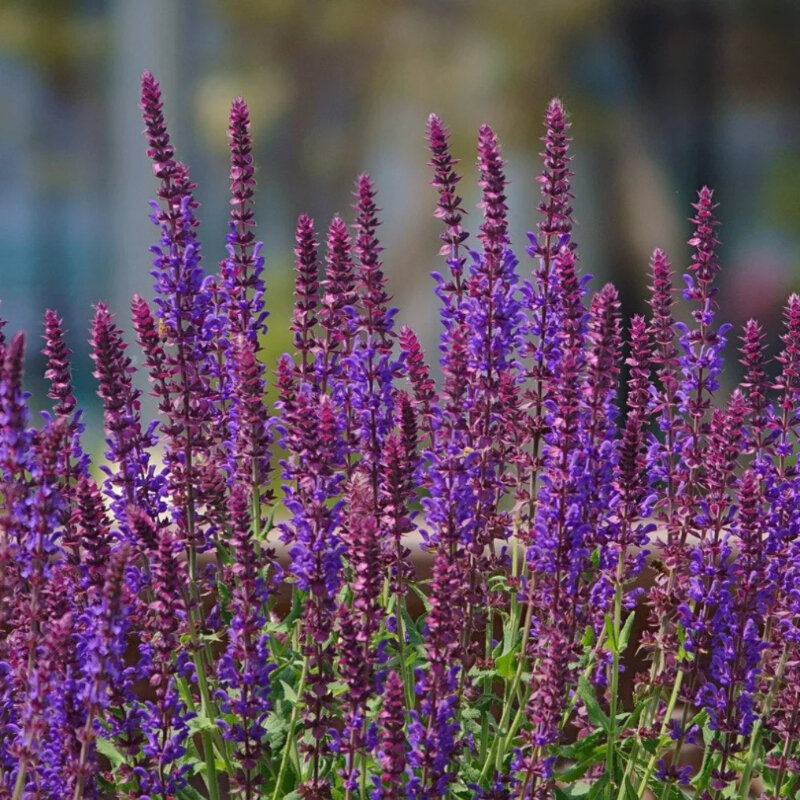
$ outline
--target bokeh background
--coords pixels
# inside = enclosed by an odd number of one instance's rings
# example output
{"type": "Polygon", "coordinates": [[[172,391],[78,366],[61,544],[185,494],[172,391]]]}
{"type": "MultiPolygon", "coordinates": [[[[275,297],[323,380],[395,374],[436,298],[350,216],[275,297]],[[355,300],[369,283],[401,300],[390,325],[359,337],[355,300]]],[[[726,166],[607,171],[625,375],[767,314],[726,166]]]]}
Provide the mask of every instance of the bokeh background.
{"type": "Polygon", "coordinates": [[[525,232],[534,226],[542,114],[550,96],[561,96],[573,119],[576,233],[584,269],[619,286],[627,313],[643,307],[648,257],[655,245],[666,248],[680,271],[686,265],[689,204],[703,182],[715,186],[721,206],[724,316],[736,324],[758,314],[775,336],[784,295],[800,287],[800,7],[797,0],[404,0],[0,0],[0,314],[30,336],[30,389],[38,396],[40,312],[54,306],[66,319],[80,399],[92,408],[93,392],[86,342],[91,303],[104,298],[126,320],[130,294],[150,292],[148,248],[155,236],[146,205],[156,186],[146,158],[137,103],[140,73],[149,67],[162,82],[173,139],[199,186],[205,264],[212,270],[224,253],[227,207],[226,116],[231,98],[241,92],[251,105],[259,177],[258,218],[266,249],[273,350],[287,348],[293,226],[298,213],[308,210],[323,228],[333,212],[350,213],[352,178],[362,170],[375,174],[385,221],[382,230],[388,279],[403,321],[418,327],[430,355],[435,355],[436,309],[429,272],[440,265],[423,128],[432,109],[450,125],[455,153],[461,158],[469,229],[477,229],[474,146],[478,125],[488,120],[500,135],[510,175],[511,233],[528,274],[525,232]]]}

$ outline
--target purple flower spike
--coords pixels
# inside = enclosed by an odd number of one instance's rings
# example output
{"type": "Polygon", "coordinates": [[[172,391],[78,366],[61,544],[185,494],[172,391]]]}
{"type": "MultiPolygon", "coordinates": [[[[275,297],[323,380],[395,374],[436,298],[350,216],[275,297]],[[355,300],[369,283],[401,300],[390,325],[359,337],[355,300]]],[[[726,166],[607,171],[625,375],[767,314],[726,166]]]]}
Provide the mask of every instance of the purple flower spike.
{"type": "MultiPolygon", "coordinates": [[[[227,246],[228,256],[221,264],[220,312],[227,313],[227,319],[219,318],[215,345],[227,370],[221,362],[216,413],[222,441],[221,458],[228,463],[229,480],[238,472],[252,487],[253,492],[266,482],[269,471],[269,437],[267,429],[267,411],[262,400],[266,385],[266,370],[259,357],[261,350],[260,339],[267,331],[263,276],[264,258],[259,254],[261,243],[255,241],[255,221],[253,208],[255,181],[249,110],[243,98],[233,100],[229,120],[231,212],[227,246]],[[247,452],[236,451],[240,443],[247,452]]],[[[207,470],[210,485],[216,482],[212,464],[207,470]]]]}
{"type": "Polygon", "coordinates": [[[322,357],[319,367],[322,392],[327,389],[332,379],[342,380],[341,358],[352,351],[355,328],[356,283],[355,268],[352,258],[352,244],[346,223],[337,215],[332,220],[328,229],[325,277],[322,282],[319,317],[325,336],[321,343],[322,357]]]}
{"type": "Polygon", "coordinates": [[[542,247],[556,247],[561,237],[570,235],[572,228],[572,216],[570,180],[573,174],[569,168],[570,157],[568,153],[570,139],[568,135],[570,124],[567,120],[565,109],[558,97],[550,101],[545,117],[546,132],[543,140],[545,147],[542,157],[544,161],[544,170],[539,180],[541,185],[542,199],[539,205],[539,211],[543,218],[538,224],[539,232],[543,238],[542,247]]]}
{"type": "Polygon", "coordinates": [[[769,400],[769,381],[766,370],[767,362],[763,328],[755,319],[747,320],[743,330],[740,361],[746,370],[741,386],[749,405],[749,428],[750,440],[747,448],[752,451],[755,463],[763,468],[764,455],[769,442],[769,433],[768,428],[772,411],[769,400]]]}
{"type": "Polygon", "coordinates": [[[89,458],[82,448],[80,439],[85,426],[80,422],[80,411],[76,411],[77,402],[74,394],[71,377],[70,358],[72,351],[66,346],[61,320],[53,310],[47,310],[44,317],[45,335],[45,345],[42,351],[48,361],[45,376],[50,382],[49,396],[55,403],[53,411],[57,418],[68,419],[69,434],[64,441],[64,450],[61,455],[62,469],[62,484],[65,502],[62,517],[62,523],[69,535],[74,536],[71,519],[72,512],[77,502],[76,485],[82,475],[87,474],[89,458]]]}
{"type": "Polygon", "coordinates": [[[264,288],[261,276],[262,259],[258,255],[258,245],[255,241],[255,223],[253,207],[255,184],[249,110],[244,100],[239,96],[232,104],[229,121],[231,206],[228,245],[229,258],[223,264],[223,276],[228,294],[231,329],[233,335],[246,334],[257,345],[258,332],[263,332],[264,313],[262,300],[264,288]]]}
{"type": "MultiPolygon", "coordinates": [[[[31,463],[32,432],[28,428],[27,396],[22,387],[25,339],[23,333],[19,332],[13,336],[5,351],[0,382],[0,418],[2,422],[0,429],[0,476],[3,482],[2,494],[2,515],[3,545],[7,548],[12,543],[21,544],[25,534],[27,511],[24,501],[31,463]]],[[[6,552],[3,558],[8,558],[10,554],[6,552]]]]}
{"type": "MultiPolygon", "coordinates": [[[[645,501],[649,484],[646,460],[647,450],[645,437],[650,417],[650,360],[652,347],[646,321],[643,316],[635,315],[630,322],[630,351],[626,363],[629,368],[627,414],[620,444],[615,479],[615,489],[618,499],[618,513],[621,525],[616,540],[619,548],[623,549],[633,545],[644,546],[647,541],[648,528],[643,525],[636,527],[635,522],[647,516],[650,510],[645,501]]],[[[632,578],[638,572],[635,568],[626,570],[626,577],[632,578]]]]}
{"type": "Polygon", "coordinates": [[[188,721],[193,715],[187,711],[177,689],[176,672],[182,671],[185,651],[176,659],[176,653],[181,653],[179,642],[184,630],[186,610],[181,591],[183,581],[176,550],[179,544],[168,527],[162,526],[157,531],[157,548],[150,552],[151,585],[153,595],[145,622],[146,638],[140,646],[141,664],[155,693],[155,700],[147,702],[142,724],[146,740],[142,750],[147,768],[140,777],[145,791],[165,794],[174,793],[184,785],[185,767],[177,766],[185,753],[188,736],[188,721]]]}
{"type": "Polygon", "coordinates": [[[698,295],[690,299],[706,298],[714,296],[718,290],[711,284],[719,270],[719,265],[716,259],[716,249],[720,243],[715,236],[715,229],[719,224],[715,217],[714,212],[719,203],[713,203],[713,190],[704,186],[698,193],[698,201],[692,205],[697,213],[691,220],[695,227],[695,231],[688,243],[695,248],[695,256],[688,269],[696,276],[698,287],[698,295]]]}
{"type": "Polygon", "coordinates": [[[439,199],[434,215],[442,221],[446,229],[439,237],[444,243],[439,254],[446,256],[452,280],[443,287],[445,292],[453,294],[459,304],[463,293],[463,285],[462,281],[466,259],[460,252],[461,245],[468,237],[468,233],[462,229],[462,218],[466,213],[461,205],[462,199],[457,193],[457,185],[461,178],[454,170],[459,160],[452,157],[449,147],[449,133],[437,114],[431,114],[428,119],[427,136],[432,159],[429,165],[434,169],[434,177],[431,183],[438,191],[439,199]]]}
{"type": "Polygon", "coordinates": [[[100,491],[96,483],[89,477],[84,476],[79,481],[77,488],[78,503],[74,513],[74,527],[77,533],[77,539],[74,543],[67,539],[66,533],[62,540],[62,547],[71,549],[70,556],[75,563],[84,563],[86,570],[86,580],[89,586],[101,587],[105,578],[112,543],[111,526],[100,491]]]}
{"type": "Polygon", "coordinates": [[[692,219],[696,230],[689,241],[695,248],[694,258],[685,277],[686,287],[683,293],[685,298],[696,303],[692,313],[694,327],[690,329],[681,324],[675,326],[681,332],[680,343],[683,354],[680,360],[682,375],[680,387],[676,393],[680,410],[684,416],[684,429],[677,433],[675,447],[680,456],[676,494],[681,521],[680,542],[685,543],[693,524],[693,509],[694,499],[703,486],[704,479],[703,470],[704,454],[709,432],[708,418],[714,392],[719,388],[719,377],[722,367],[722,354],[729,325],[714,326],[716,287],[713,280],[719,268],[716,259],[715,249],[718,244],[714,231],[718,224],[714,216],[713,192],[705,187],[700,190],[698,202],[693,206],[697,213],[692,219]]]}
{"type": "Polygon", "coordinates": [[[378,715],[379,733],[379,741],[377,753],[381,771],[380,776],[375,778],[376,788],[372,795],[373,800],[393,800],[404,796],[403,791],[406,766],[405,703],[402,679],[396,671],[392,670],[388,674],[384,686],[381,710],[378,715]]]}
{"type": "Polygon", "coordinates": [[[404,358],[404,365],[413,391],[415,404],[421,418],[426,426],[430,425],[433,404],[435,399],[435,386],[420,343],[414,331],[409,326],[402,326],[399,335],[399,345],[404,358]]]}
{"type": "Polygon", "coordinates": [[[55,403],[53,410],[57,416],[70,416],[76,408],[77,403],[74,393],[71,379],[70,356],[72,352],[66,345],[61,320],[55,311],[47,310],[44,317],[45,327],[45,346],[42,351],[47,360],[47,367],[44,376],[50,381],[51,387],[48,395],[55,403]]]}
{"type": "Polygon", "coordinates": [[[308,215],[302,214],[298,220],[296,232],[295,259],[295,269],[296,275],[294,308],[291,329],[294,334],[294,345],[300,356],[299,372],[302,380],[306,380],[310,373],[317,344],[314,330],[317,323],[317,311],[319,303],[319,264],[317,256],[317,244],[313,220],[308,215]]]}
{"type": "Polygon", "coordinates": [[[583,513],[590,528],[589,535],[599,544],[605,535],[597,527],[605,509],[609,506],[611,491],[611,479],[615,459],[616,419],[618,415],[616,400],[621,358],[621,323],[619,295],[613,284],[607,284],[592,298],[588,328],[587,377],[583,392],[587,418],[584,444],[586,448],[587,498],[583,513]]]}
{"type": "Polygon", "coordinates": [[[528,237],[531,243],[527,250],[529,256],[538,260],[533,283],[524,285],[522,290],[523,304],[530,314],[524,333],[529,339],[523,343],[521,355],[530,360],[525,362],[526,374],[530,380],[523,392],[523,398],[529,409],[523,421],[528,448],[519,457],[528,479],[519,481],[518,497],[525,504],[526,524],[522,531],[523,541],[527,544],[531,536],[537,500],[536,488],[544,460],[544,443],[549,431],[548,410],[553,401],[554,382],[553,377],[558,359],[559,333],[558,281],[552,262],[562,246],[575,247],[570,238],[572,224],[570,200],[569,139],[566,134],[569,128],[561,101],[555,99],[550,102],[545,118],[544,150],[541,154],[545,166],[538,180],[542,192],[538,209],[542,218],[538,224],[539,235],[529,232],[528,237]]]}
{"type": "Polygon", "coordinates": [[[142,429],[140,410],[140,391],[133,386],[132,379],[135,372],[131,360],[125,353],[127,347],[121,331],[105,304],[99,303],[95,308],[90,340],[92,351],[91,356],[95,365],[94,376],[98,381],[98,394],[103,402],[107,443],[108,477],[106,490],[112,500],[117,517],[124,520],[125,510],[130,505],[140,504],[153,516],[163,511],[163,480],[150,463],[149,449],[156,444],[155,425],[142,429]]]}
{"type": "Polygon", "coordinates": [[[478,165],[480,173],[479,185],[482,191],[482,198],[480,206],[483,212],[483,221],[479,235],[484,247],[485,257],[497,264],[502,260],[505,248],[508,243],[508,235],[507,210],[505,188],[507,182],[504,170],[505,164],[502,159],[496,135],[488,125],[482,125],[479,132],[478,145],[478,165]]]}
{"type": "Polygon", "coordinates": [[[151,72],[147,71],[142,74],[141,85],[141,106],[144,116],[149,146],[147,154],[154,162],[153,172],[160,179],[170,177],[176,164],[173,160],[174,150],[171,144],[162,112],[163,105],[159,85],[151,72]]]}
{"type": "Polygon", "coordinates": [[[355,757],[365,746],[365,726],[366,704],[374,689],[377,652],[372,639],[378,631],[383,617],[378,603],[384,580],[383,559],[378,531],[378,523],[374,514],[371,488],[365,475],[356,473],[348,490],[349,509],[345,527],[347,534],[347,556],[353,576],[351,582],[352,604],[342,603],[338,610],[340,632],[339,671],[347,687],[343,700],[345,719],[342,748],[348,758],[343,775],[348,786],[360,775],[355,766],[355,757]]]}
{"type": "Polygon", "coordinates": [[[792,294],[788,299],[784,312],[784,330],[780,337],[784,347],[775,360],[780,364],[780,373],[773,387],[778,395],[778,406],[780,413],[772,424],[777,436],[775,447],[778,458],[778,470],[781,480],[785,477],[786,462],[792,451],[791,438],[800,428],[800,360],[800,295],[792,294]]]}
{"type": "Polygon", "coordinates": [[[676,330],[673,309],[675,292],[671,265],[663,251],[656,249],[650,261],[652,277],[650,305],[651,311],[649,331],[653,341],[652,361],[657,379],[654,389],[654,413],[664,440],[653,440],[648,465],[655,478],[663,482],[665,489],[664,495],[657,500],[654,510],[658,518],[667,523],[668,533],[671,543],[675,529],[674,508],[676,485],[677,434],[683,419],[677,414],[677,393],[680,386],[678,350],[676,343],[676,330]]]}
{"type": "Polygon", "coordinates": [[[270,451],[272,440],[269,422],[269,412],[264,400],[265,389],[264,368],[257,358],[254,345],[251,340],[241,335],[235,342],[232,350],[233,388],[230,422],[232,430],[236,466],[235,471],[239,480],[252,485],[265,501],[271,495],[267,487],[271,470],[270,451]]]}
{"type": "Polygon", "coordinates": [[[376,193],[371,177],[363,173],[357,180],[355,198],[356,221],[355,226],[357,232],[355,247],[359,262],[359,289],[361,308],[359,326],[373,342],[377,353],[384,355],[391,351],[391,339],[392,321],[396,310],[387,308],[391,298],[386,291],[386,282],[379,256],[382,249],[379,244],[376,233],[379,222],[377,215],[379,210],[375,202],[376,193]]]}
{"type": "MultiPolygon", "coordinates": [[[[219,469],[208,456],[214,437],[211,426],[215,414],[207,366],[213,350],[209,341],[212,304],[202,267],[195,212],[197,205],[187,167],[173,160],[174,151],[166,133],[159,86],[147,72],[143,77],[141,102],[150,157],[159,181],[158,196],[162,202],[154,205],[153,221],[160,229],[160,243],[152,248],[158,322],[157,340],[149,331],[145,349],[160,408],[166,419],[162,429],[166,435],[167,482],[172,503],[172,515],[186,547],[191,550],[205,550],[210,546],[219,504],[216,489],[220,484],[219,469]],[[160,364],[154,364],[157,349],[160,364]]],[[[147,314],[138,301],[136,313],[147,314]]],[[[147,324],[143,317],[137,322],[141,326],[147,324]]]]}
{"type": "Polygon", "coordinates": [[[230,499],[230,517],[232,528],[233,565],[228,569],[227,580],[232,596],[228,647],[218,666],[221,688],[222,711],[235,715],[233,725],[226,725],[226,738],[236,743],[234,751],[237,767],[232,779],[233,788],[246,800],[259,796],[260,776],[256,766],[266,754],[263,742],[266,718],[269,711],[270,674],[274,669],[270,656],[267,636],[262,633],[266,620],[262,610],[267,600],[266,586],[258,568],[260,558],[251,523],[251,501],[245,483],[237,482],[232,489],[230,499]]]}

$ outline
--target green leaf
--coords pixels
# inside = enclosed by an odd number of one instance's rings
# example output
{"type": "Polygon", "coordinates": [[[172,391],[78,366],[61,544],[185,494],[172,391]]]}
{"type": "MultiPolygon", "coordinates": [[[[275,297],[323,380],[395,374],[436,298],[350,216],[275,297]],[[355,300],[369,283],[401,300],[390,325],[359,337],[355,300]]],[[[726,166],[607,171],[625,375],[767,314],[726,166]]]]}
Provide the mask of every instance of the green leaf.
{"type": "Polygon", "coordinates": [[[108,759],[111,764],[113,769],[115,770],[126,762],[123,755],[112,742],[99,736],[96,740],[96,745],[97,751],[108,759]]]}
{"type": "Polygon", "coordinates": [[[609,614],[606,614],[604,620],[604,626],[609,649],[614,655],[619,653],[617,642],[613,617],[609,614]]]}
{"type": "Polygon", "coordinates": [[[273,751],[279,750],[285,743],[289,727],[289,721],[285,718],[273,712],[268,716],[265,724],[265,728],[270,746],[273,751]]]}
{"type": "Polygon", "coordinates": [[[585,704],[590,722],[606,732],[610,730],[610,720],[600,706],[592,687],[585,675],[581,675],[579,679],[578,687],[577,691],[579,696],[585,704]]]}
{"type": "Polygon", "coordinates": [[[592,788],[592,784],[586,781],[579,781],[569,786],[564,788],[555,787],[555,797],[559,800],[585,800],[592,788]]]}
{"type": "Polygon", "coordinates": [[[594,766],[605,761],[607,749],[607,745],[603,744],[595,748],[582,758],[559,773],[558,778],[566,783],[571,783],[577,779],[582,777],[594,766]]]}
{"type": "Polygon", "coordinates": [[[188,721],[188,728],[191,734],[206,731],[214,730],[218,727],[213,720],[207,716],[201,713],[198,713],[188,721]]]}
{"type": "Polygon", "coordinates": [[[214,543],[217,551],[217,558],[218,562],[224,565],[228,565],[232,563],[231,557],[227,547],[220,541],[216,540],[214,543]]]}
{"type": "Polygon", "coordinates": [[[635,618],[635,612],[632,611],[627,618],[620,633],[619,642],[619,650],[621,653],[625,651],[629,642],[632,629],[635,618]]]}
{"type": "Polygon", "coordinates": [[[430,612],[431,608],[429,597],[423,592],[420,587],[412,583],[407,584],[407,588],[414,592],[419,598],[423,604],[425,611],[426,615],[430,612]]]}
{"type": "Polygon", "coordinates": [[[409,638],[409,643],[412,648],[422,643],[423,641],[416,624],[407,609],[403,608],[402,611],[402,616],[404,623],[406,632],[409,638]]]}
{"type": "Polygon", "coordinates": [[[513,678],[515,674],[517,666],[518,656],[517,652],[512,650],[496,659],[495,664],[495,668],[498,675],[505,680],[509,680],[513,678]]]}
{"type": "Polygon", "coordinates": [[[294,688],[284,680],[280,681],[284,691],[284,695],[285,699],[294,704],[298,702],[298,696],[294,688]]]}
{"type": "Polygon", "coordinates": [[[177,795],[180,800],[204,800],[203,796],[197,790],[190,786],[188,786],[180,790],[179,790],[177,795]]]}
{"type": "Polygon", "coordinates": [[[625,794],[626,800],[639,800],[638,795],[631,782],[629,777],[625,777],[624,782],[625,794]]]}
{"type": "Polygon", "coordinates": [[[274,528],[274,520],[277,508],[277,504],[273,504],[268,515],[265,520],[261,531],[262,537],[266,542],[269,532],[274,528]]]}
{"type": "Polygon", "coordinates": [[[594,749],[601,741],[604,737],[604,732],[597,730],[584,737],[566,745],[561,745],[556,748],[556,752],[561,758],[573,761],[579,760],[594,749]]]}
{"type": "Polygon", "coordinates": [[[594,783],[592,784],[590,789],[586,796],[587,800],[599,800],[604,794],[609,781],[609,776],[606,772],[594,783]]]}

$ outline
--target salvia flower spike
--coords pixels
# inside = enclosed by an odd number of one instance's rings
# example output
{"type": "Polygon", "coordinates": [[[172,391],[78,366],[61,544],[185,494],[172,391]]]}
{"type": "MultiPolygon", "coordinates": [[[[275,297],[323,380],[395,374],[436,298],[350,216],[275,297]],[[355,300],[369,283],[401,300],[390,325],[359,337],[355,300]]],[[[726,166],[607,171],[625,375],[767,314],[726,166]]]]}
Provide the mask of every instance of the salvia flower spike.
{"type": "Polygon", "coordinates": [[[728,332],[720,305],[717,200],[705,186],[694,202],[683,292],[662,249],[651,255],[649,312],[626,319],[614,285],[593,286],[579,268],[574,230],[569,117],[558,98],[546,108],[537,210],[522,269],[512,245],[505,162],[494,129],[480,126],[477,151],[478,211],[471,248],[458,164],[442,119],[430,114],[426,131],[443,269],[433,277],[439,305],[439,371],[425,356],[426,331],[397,324],[380,243],[376,185],[366,173],[357,177],[353,222],[334,214],[324,233],[303,213],[296,228],[292,351],[269,364],[264,258],[255,232],[255,152],[248,105],[235,97],[228,116],[230,212],[215,274],[207,274],[201,259],[195,186],[168,133],[159,83],[145,72],[140,89],[147,150],[155,178],[154,300],[135,295],[130,306],[137,345],[129,347],[113,309],[99,301],[88,326],[91,358],[103,424],[86,429],[71,378],[71,356],[61,318],[54,309],[44,313],[44,375],[51,406],[41,423],[31,422],[24,382],[24,335],[0,333],[0,799],[53,800],[301,797],[305,800],[553,800],[571,797],[789,798],[800,787],[800,478],[800,296],[788,297],[776,355],[760,322],[749,319],[740,333],[738,383],[723,375],[728,332]],[[148,420],[144,391],[152,395],[157,418],[148,420]],[[689,764],[690,748],[703,750],[698,769],[689,764]],[[274,375],[275,403],[267,403],[268,376],[274,375]]]}

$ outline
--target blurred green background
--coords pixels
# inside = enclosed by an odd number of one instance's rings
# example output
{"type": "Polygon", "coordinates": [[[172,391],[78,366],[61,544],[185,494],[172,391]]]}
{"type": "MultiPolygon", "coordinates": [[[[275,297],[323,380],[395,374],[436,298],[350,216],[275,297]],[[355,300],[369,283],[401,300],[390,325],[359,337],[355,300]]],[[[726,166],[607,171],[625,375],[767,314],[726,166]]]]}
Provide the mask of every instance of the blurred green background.
{"type": "Polygon", "coordinates": [[[86,342],[91,304],[102,297],[126,320],[130,294],[150,291],[148,247],[156,234],[146,215],[156,185],[146,159],[137,102],[140,73],[149,67],[162,82],[173,139],[197,181],[206,267],[212,269],[224,253],[227,207],[226,116],[231,98],[241,92],[251,105],[259,177],[258,218],[266,253],[274,353],[287,347],[293,226],[298,212],[309,211],[323,228],[334,212],[350,213],[352,179],[359,171],[372,171],[379,187],[387,274],[402,320],[417,327],[435,357],[436,307],[428,272],[440,266],[424,135],[426,115],[435,109],[452,129],[454,150],[462,160],[469,229],[477,229],[474,144],[479,123],[490,122],[500,136],[508,162],[512,238],[528,275],[525,232],[534,226],[542,114],[550,96],[561,95],[573,118],[576,232],[584,270],[619,285],[627,313],[643,307],[648,256],[655,245],[665,247],[681,272],[688,259],[689,204],[701,183],[713,185],[721,202],[724,317],[736,323],[758,314],[774,334],[785,294],[800,287],[800,5],[799,0],[519,0],[359,0],[0,0],[0,313],[31,336],[31,389],[37,392],[39,319],[45,306],[55,307],[65,316],[81,401],[94,402],[86,342]]]}

